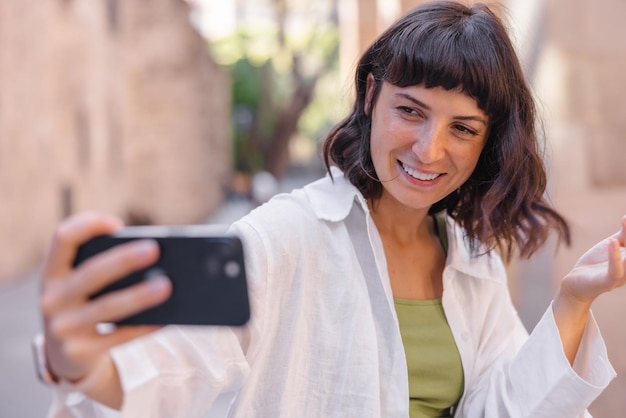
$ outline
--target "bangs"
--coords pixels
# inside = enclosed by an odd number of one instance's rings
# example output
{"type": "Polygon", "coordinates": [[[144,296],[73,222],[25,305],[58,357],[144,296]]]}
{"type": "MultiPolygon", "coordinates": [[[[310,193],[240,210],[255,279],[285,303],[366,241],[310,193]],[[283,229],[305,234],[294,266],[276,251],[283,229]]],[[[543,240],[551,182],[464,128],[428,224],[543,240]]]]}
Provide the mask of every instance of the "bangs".
{"type": "Polygon", "coordinates": [[[386,81],[400,87],[404,87],[421,84],[428,88],[441,87],[447,90],[457,90],[475,99],[480,109],[491,117],[497,117],[507,106],[507,91],[511,89],[504,80],[510,79],[510,74],[503,73],[502,69],[508,67],[501,62],[504,48],[493,34],[486,30],[490,26],[476,20],[486,20],[477,15],[466,16],[461,19],[455,16],[447,21],[440,16],[433,16],[429,21],[427,13],[417,20],[414,18],[406,20],[413,23],[394,33],[386,44],[388,51],[379,50],[381,77],[386,81]]]}

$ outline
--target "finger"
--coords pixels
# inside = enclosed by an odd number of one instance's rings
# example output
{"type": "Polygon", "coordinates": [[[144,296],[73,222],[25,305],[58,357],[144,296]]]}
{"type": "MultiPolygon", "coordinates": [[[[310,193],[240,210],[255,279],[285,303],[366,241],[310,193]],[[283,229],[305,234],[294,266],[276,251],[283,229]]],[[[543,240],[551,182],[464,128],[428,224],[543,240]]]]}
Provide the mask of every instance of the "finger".
{"type": "Polygon", "coordinates": [[[626,246],[626,215],[622,217],[621,224],[621,229],[619,233],[618,234],[618,240],[619,240],[622,247],[626,246]]]}
{"type": "Polygon", "coordinates": [[[164,302],[171,295],[172,287],[170,280],[162,276],[149,279],[142,283],[101,296],[90,302],[76,309],[65,311],[55,317],[49,325],[50,332],[55,338],[62,339],[82,332],[92,335],[98,323],[109,323],[116,322],[129,316],[164,302]]]}
{"type": "Polygon", "coordinates": [[[617,285],[624,284],[624,281],[626,281],[625,262],[623,259],[622,253],[619,241],[616,239],[612,239],[609,243],[609,250],[608,277],[617,285]]]}
{"type": "Polygon", "coordinates": [[[78,246],[94,236],[108,234],[113,232],[123,225],[121,220],[112,216],[95,212],[86,212],[69,217],[61,222],[57,228],[53,237],[51,247],[44,263],[42,278],[43,281],[54,280],[52,279],[62,277],[71,270],[78,246]]]}
{"type": "Polygon", "coordinates": [[[61,308],[65,308],[85,302],[89,296],[111,283],[135,271],[148,266],[156,262],[159,256],[159,247],[155,240],[137,240],[125,244],[121,244],[88,259],[75,269],[75,273],[63,281],[57,281],[47,284],[42,299],[42,309],[46,317],[61,308]]]}
{"type": "Polygon", "coordinates": [[[95,293],[111,283],[136,271],[154,264],[159,258],[160,251],[158,243],[151,239],[141,239],[118,245],[86,260],[76,270],[76,274],[71,278],[70,289],[81,297],[95,293]]]}

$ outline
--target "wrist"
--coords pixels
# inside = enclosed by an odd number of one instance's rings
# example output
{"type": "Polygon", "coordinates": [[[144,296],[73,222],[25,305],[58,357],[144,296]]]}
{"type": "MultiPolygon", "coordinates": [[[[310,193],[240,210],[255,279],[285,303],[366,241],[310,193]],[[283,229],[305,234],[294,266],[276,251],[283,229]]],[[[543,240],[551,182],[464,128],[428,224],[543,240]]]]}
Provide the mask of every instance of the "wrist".
{"type": "Polygon", "coordinates": [[[51,368],[47,352],[47,344],[45,334],[39,333],[32,339],[32,348],[36,372],[39,379],[44,384],[53,386],[62,384],[66,384],[80,389],[86,386],[87,387],[95,378],[93,377],[98,375],[99,367],[97,367],[90,373],[85,376],[74,379],[62,377],[58,376],[51,368]]]}
{"type": "Polygon", "coordinates": [[[570,364],[573,365],[583,336],[590,313],[591,301],[584,301],[570,297],[567,293],[560,289],[552,303],[552,309],[554,318],[561,340],[564,353],[570,364]]]}
{"type": "Polygon", "coordinates": [[[557,292],[553,301],[553,309],[562,312],[568,316],[575,317],[586,316],[591,308],[593,300],[585,300],[572,296],[561,287],[557,292]]]}
{"type": "Polygon", "coordinates": [[[54,386],[65,386],[74,391],[81,392],[103,403],[112,408],[119,409],[121,405],[122,394],[121,393],[121,385],[115,386],[113,391],[109,397],[103,398],[98,397],[98,393],[108,392],[107,385],[112,379],[120,380],[116,369],[112,364],[111,356],[105,355],[99,360],[91,371],[85,376],[76,380],[67,380],[56,375],[50,368],[46,351],[46,343],[45,336],[40,333],[33,338],[32,345],[36,372],[39,379],[43,384],[54,386]]]}

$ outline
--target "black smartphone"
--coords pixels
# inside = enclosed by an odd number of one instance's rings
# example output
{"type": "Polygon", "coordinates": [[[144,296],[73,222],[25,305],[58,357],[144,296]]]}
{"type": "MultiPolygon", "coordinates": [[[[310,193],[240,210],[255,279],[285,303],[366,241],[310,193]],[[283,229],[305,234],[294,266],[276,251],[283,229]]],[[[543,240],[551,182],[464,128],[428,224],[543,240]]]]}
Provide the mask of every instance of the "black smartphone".
{"type": "Polygon", "coordinates": [[[92,299],[113,291],[138,283],[153,275],[164,274],[170,279],[173,285],[173,293],[164,303],[115,322],[119,325],[161,325],[168,324],[241,326],[249,320],[250,312],[242,243],[238,237],[225,233],[225,227],[206,225],[192,226],[136,226],[126,227],[111,235],[98,236],[81,245],[74,262],[75,267],[88,258],[119,244],[138,239],[150,238],[155,240],[160,248],[160,257],[156,263],[146,268],[134,272],[107,286],[91,296],[92,299]]]}

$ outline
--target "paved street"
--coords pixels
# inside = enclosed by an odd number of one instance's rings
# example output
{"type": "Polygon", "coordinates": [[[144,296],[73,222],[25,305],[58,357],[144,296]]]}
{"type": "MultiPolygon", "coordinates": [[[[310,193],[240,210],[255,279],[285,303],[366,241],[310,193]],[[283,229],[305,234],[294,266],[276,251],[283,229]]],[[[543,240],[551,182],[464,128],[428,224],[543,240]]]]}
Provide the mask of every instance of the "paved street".
{"type": "Polygon", "coordinates": [[[38,288],[36,274],[32,273],[25,278],[0,288],[0,413],[0,418],[31,418],[44,417],[52,396],[51,390],[43,385],[37,380],[33,366],[30,344],[31,337],[40,329],[40,325],[36,303],[38,288]]]}

